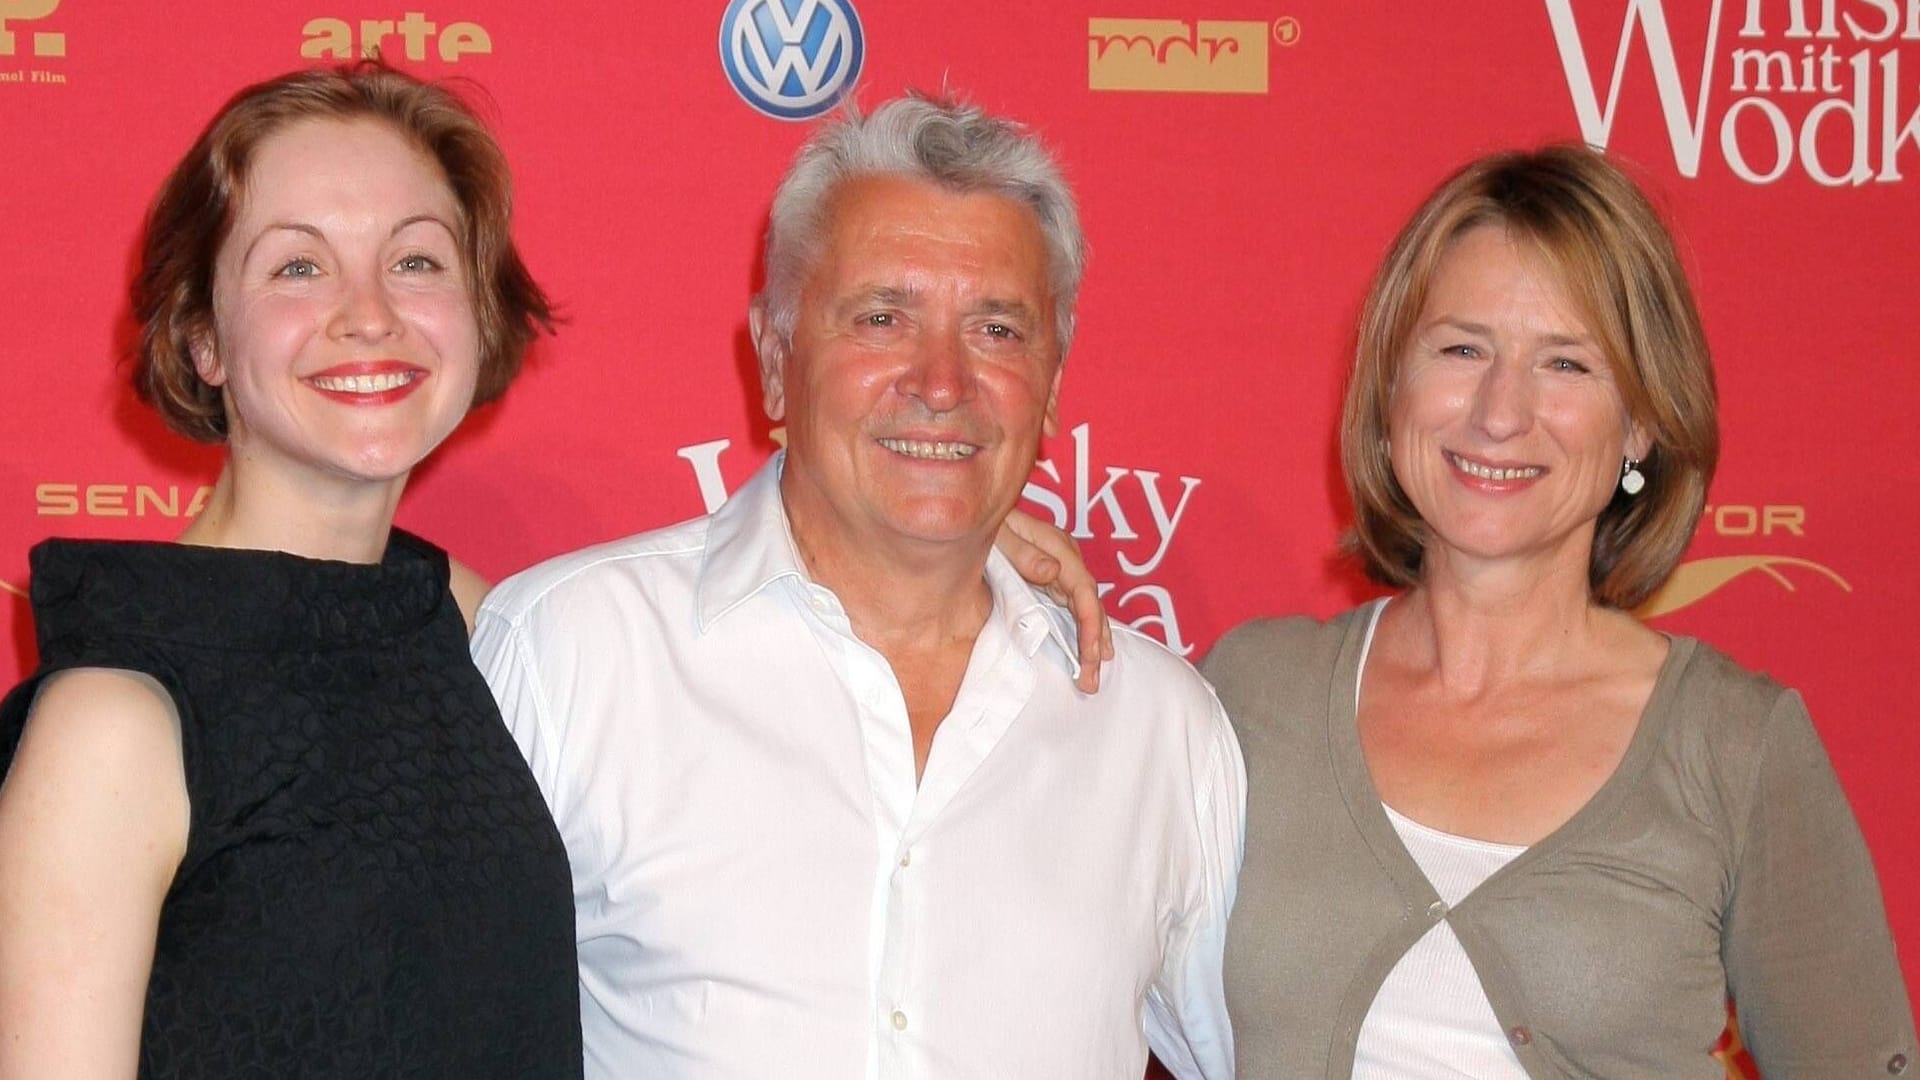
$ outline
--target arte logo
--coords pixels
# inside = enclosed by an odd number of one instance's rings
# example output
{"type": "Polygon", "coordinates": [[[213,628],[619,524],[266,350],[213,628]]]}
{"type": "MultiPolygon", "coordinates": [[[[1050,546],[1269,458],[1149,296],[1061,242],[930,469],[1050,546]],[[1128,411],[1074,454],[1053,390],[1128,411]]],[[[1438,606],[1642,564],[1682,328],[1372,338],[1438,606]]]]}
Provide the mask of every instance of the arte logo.
{"type": "MultiPolygon", "coordinates": [[[[1683,562],[1666,581],[1636,612],[1642,619],[1666,615],[1699,602],[1738,579],[1757,574],[1790,592],[1797,591],[1795,579],[1829,582],[1848,593],[1853,587],[1835,571],[1817,562],[1793,556],[1748,554],[1704,558],[1683,562]]],[[[1735,537],[1788,535],[1804,537],[1805,507],[1794,505],[1717,505],[1704,508],[1703,524],[1712,536],[1735,537]]]]}
{"type": "MultiPolygon", "coordinates": [[[[1920,3],[1907,0],[1903,14],[1899,0],[1819,0],[1815,11],[1807,0],[1744,0],[1741,24],[1720,66],[1720,28],[1725,0],[1709,0],[1704,51],[1690,101],[1662,0],[1626,0],[1623,27],[1601,105],[1601,86],[1589,61],[1572,7],[1574,0],[1544,0],[1583,137],[1590,144],[1605,148],[1611,136],[1628,61],[1636,40],[1644,45],[1669,143],[1680,175],[1696,178],[1711,135],[1727,168],[1747,183],[1770,184],[1796,169],[1823,186],[1849,186],[1902,181],[1901,156],[1909,148],[1920,150],[1920,109],[1900,71],[1903,43],[1920,41],[1920,3]],[[1716,88],[1735,98],[1714,107],[1716,88]]],[[[1908,49],[1908,62],[1920,62],[1920,49],[1908,49]]]]}
{"type": "Polygon", "coordinates": [[[1298,41],[1300,29],[1297,19],[1282,18],[1271,25],[1256,21],[1128,19],[1094,17],[1088,20],[1088,87],[1094,90],[1238,93],[1259,94],[1268,93],[1268,35],[1285,46],[1298,41]]]}
{"type": "Polygon", "coordinates": [[[782,120],[805,120],[829,110],[856,81],[865,57],[862,28],[850,0],[733,0],[721,20],[719,47],[722,66],[734,90],[749,105],[765,115],[782,120]]]}
{"type": "Polygon", "coordinates": [[[343,19],[326,17],[312,19],[304,25],[300,56],[309,59],[347,60],[378,55],[390,58],[402,55],[413,62],[427,59],[430,42],[440,61],[453,63],[470,54],[492,54],[493,48],[489,32],[477,23],[461,21],[440,26],[426,18],[424,13],[409,11],[398,19],[362,19],[356,24],[343,19]]]}
{"type": "MultiPolygon", "coordinates": [[[[1083,422],[1070,432],[1074,456],[1069,464],[1044,458],[1036,463],[1037,478],[1026,484],[1023,491],[1026,509],[1080,540],[1102,539],[1110,543],[1123,581],[1099,582],[1099,595],[1105,600],[1118,590],[1119,595],[1108,603],[1119,621],[1162,640],[1176,655],[1189,656],[1195,648],[1181,632],[1173,595],[1165,586],[1147,580],[1163,563],[1200,478],[1185,476],[1166,484],[1161,471],[1102,465],[1100,481],[1093,480],[1092,425],[1083,422]]],[[[679,448],[675,454],[690,464],[706,512],[714,512],[729,497],[719,463],[732,440],[724,439],[679,448]]],[[[775,431],[774,440],[784,446],[784,430],[775,431]]]]}

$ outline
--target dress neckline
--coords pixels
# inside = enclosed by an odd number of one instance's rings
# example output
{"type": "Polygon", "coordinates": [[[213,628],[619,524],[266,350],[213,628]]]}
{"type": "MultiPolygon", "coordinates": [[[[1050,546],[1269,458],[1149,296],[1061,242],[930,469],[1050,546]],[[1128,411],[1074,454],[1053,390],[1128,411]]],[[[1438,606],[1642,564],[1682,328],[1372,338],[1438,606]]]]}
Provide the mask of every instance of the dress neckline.
{"type": "Polygon", "coordinates": [[[396,528],[380,563],[366,564],[310,558],[279,551],[217,548],[152,541],[50,539],[35,546],[30,555],[30,591],[41,652],[65,636],[112,627],[114,634],[238,651],[308,651],[363,647],[375,639],[425,626],[450,598],[447,557],[439,548],[396,528]],[[219,619],[209,619],[208,596],[222,597],[219,619]]]}

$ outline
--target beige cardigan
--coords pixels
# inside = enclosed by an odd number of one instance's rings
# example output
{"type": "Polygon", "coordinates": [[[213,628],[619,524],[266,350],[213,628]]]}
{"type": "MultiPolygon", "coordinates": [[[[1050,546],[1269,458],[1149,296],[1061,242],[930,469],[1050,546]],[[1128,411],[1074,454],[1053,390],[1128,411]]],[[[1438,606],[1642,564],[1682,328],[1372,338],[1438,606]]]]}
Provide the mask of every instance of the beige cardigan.
{"type": "Polygon", "coordinates": [[[1363,760],[1355,720],[1355,689],[1367,618],[1365,608],[1322,624],[1306,618],[1259,620],[1234,630],[1216,646],[1203,666],[1239,731],[1248,772],[1246,855],[1228,939],[1227,984],[1241,1076],[1247,1080],[1349,1080],[1360,1023],[1388,971],[1437,918],[1448,918],[1530,1078],[1717,1080],[1724,1072],[1709,1052],[1724,1028],[1726,996],[1737,999],[1745,1042],[1768,1080],[1919,1075],[1912,1014],[1868,852],[1799,697],[1692,639],[1676,637],[1623,761],[1586,806],[1450,910],[1441,903],[1387,821],[1363,760]]]}

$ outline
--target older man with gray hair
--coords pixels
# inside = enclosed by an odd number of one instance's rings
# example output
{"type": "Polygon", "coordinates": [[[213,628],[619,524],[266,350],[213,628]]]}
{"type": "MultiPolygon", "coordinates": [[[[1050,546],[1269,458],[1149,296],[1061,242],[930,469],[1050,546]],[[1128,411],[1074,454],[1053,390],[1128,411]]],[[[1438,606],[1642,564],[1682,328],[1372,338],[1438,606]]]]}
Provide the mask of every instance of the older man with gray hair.
{"type": "Polygon", "coordinates": [[[1242,835],[1244,769],[1230,727],[1208,688],[1179,658],[1122,627],[1099,694],[1079,693],[1071,618],[1019,579],[992,543],[1051,431],[1085,250],[1073,199],[1049,154],[1019,126],[952,102],[910,97],[830,121],[802,149],[774,200],[766,254],[767,286],[750,313],[768,415],[787,424],[787,447],[713,516],[562,557],[503,583],[482,609],[474,651],[555,812],[575,873],[585,1041],[589,1076],[744,1080],[878,1077],[1130,1080],[1142,1074],[1149,1045],[1179,1077],[1229,1078],[1234,1060],[1219,968],[1242,835]]]}

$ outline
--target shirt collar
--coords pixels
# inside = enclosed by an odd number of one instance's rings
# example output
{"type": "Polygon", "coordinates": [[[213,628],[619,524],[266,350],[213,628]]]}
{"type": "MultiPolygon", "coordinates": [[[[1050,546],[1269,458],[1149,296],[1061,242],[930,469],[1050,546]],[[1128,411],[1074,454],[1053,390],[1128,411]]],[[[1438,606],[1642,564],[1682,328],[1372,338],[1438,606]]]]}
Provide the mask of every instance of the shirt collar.
{"type": "MultiPolygon", "coordinates": [[[[784,577],[808,581],[792,536],[779,489],[785,452],[780,450],[711,516],[697,590],[698,625],[701,633],[750,598],[784,577]]],[[[999,618],[1022,653],[1031,659],[1051,641],[1055,655],[1075,679],[1079,674],[1076,629],[1070,614],[1024,582],[1009,560],[996,549],[989,554],[984,574],[993,598],[993,618],[999,618]]]]}
{"type": "Polygon", "coordinates": [[[1053,655],[1076,680],[1080,672],[1077,650],[1077,633],[1071,614],[1047,598],[1022,579],[1010,561],[996,548],[990,552],[986,567],[986,580],[993,595],[994,613],[990,618],[999,618],[1022,653],[1031,659],[1051,642],[1053,655]]]}
{"type": "Polygon", "coordinates": [[[784,450],[773,456],[709,518],[707,538],[697,587],[696,608],[700,633],[741,604],[783,577],[806,579],[792,539],[780,494],[780,478],[784,463],[784,450]]]}

